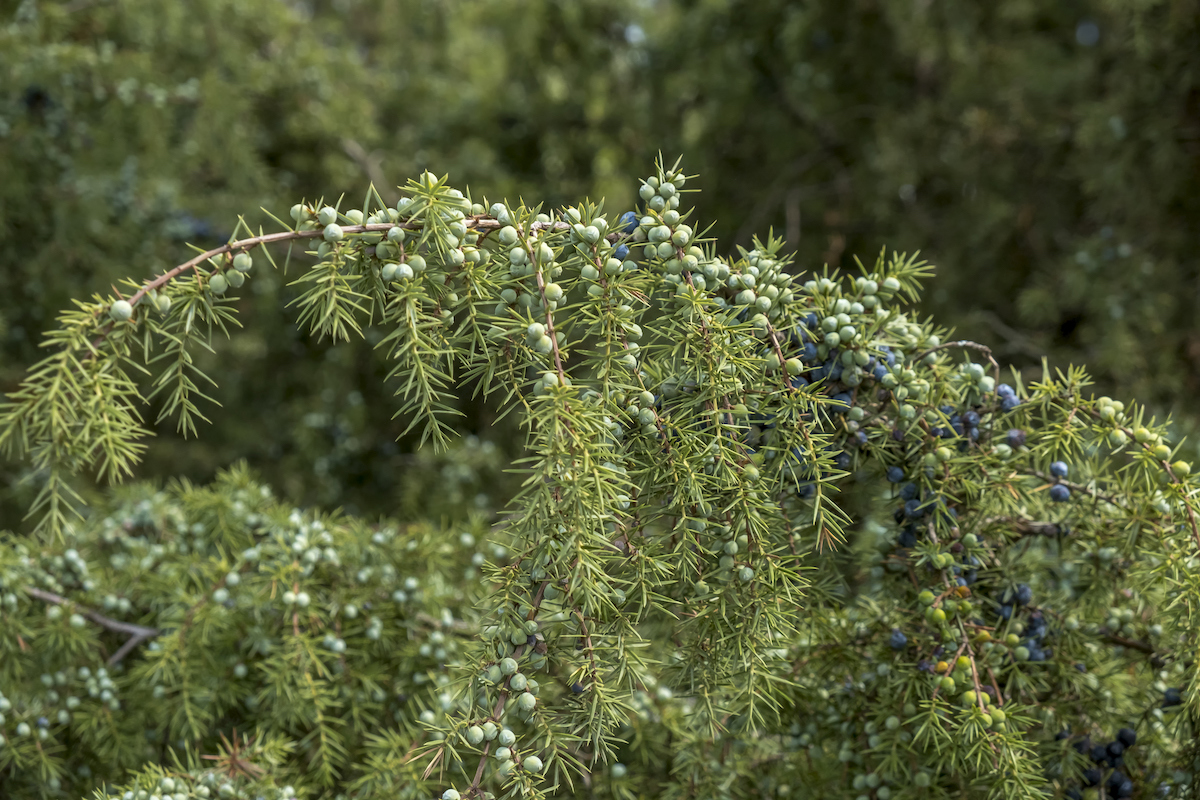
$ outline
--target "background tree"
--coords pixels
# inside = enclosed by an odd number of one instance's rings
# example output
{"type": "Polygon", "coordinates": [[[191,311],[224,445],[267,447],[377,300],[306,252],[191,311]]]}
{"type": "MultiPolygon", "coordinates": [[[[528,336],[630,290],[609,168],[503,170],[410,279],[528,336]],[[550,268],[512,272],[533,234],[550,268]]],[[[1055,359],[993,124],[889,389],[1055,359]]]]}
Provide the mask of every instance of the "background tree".
{"type": "Polygon", "coordinates": [[[800,265],[843,264],[850,253],[874,252],[883,244],[921,252],[940,267],[940,278],[923,305],[943,322],[963,330],[988,331],[1003,356],[1035,370],[1044,354],[1057,364],[1086,361],[1107,391],[1119,385],[1162,407],[1183,407],[1197,388],[1195,300],[1199,271],[1189,233],[1200,214],[1194,189],[1200,176],[1200,90],[1196,76],[1200,21],[1192,3],[1003,2],[980,6],[950,2],[792,3],[779,0],[746,6],[733,2],[659,3],[646,28],[657,115],[675,120],[666,147],[687,153],[707,181],[703,210],[717,221],[716,235],[747,245],[752,234],[771,224],[796,248],[800,265]]]}

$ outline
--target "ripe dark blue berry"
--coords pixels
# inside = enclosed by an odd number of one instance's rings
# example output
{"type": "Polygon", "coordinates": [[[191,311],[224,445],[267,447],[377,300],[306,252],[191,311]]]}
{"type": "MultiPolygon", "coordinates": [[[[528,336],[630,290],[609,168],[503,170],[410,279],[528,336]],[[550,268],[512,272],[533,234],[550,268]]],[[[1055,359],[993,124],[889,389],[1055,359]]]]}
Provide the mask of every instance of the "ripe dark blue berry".
{"type": "Polygon", "coordinates": [[[1137,738],[1137,734],[1133,729],[1127,728],[1121,728],[1117,734],[1117,740],[1121,742],[1125,748],[1131,748],[1136,744],[1137,738]]]}
{"type": "Polygon", "coordinates": [[[901,650],[906,646],[908,641],[906,635],[898,629],[893,629],[890,637],[889,644],[893,650],[901,650]]]}
{"type": "Polygon", "coordinates": [[[1065,462],[1061,461],[1055,461],[1050,466],[1050,472],[1053,477],[1063,479],[1068,476],[1069,468],[1065,462]]]}
{"type": "Polygon", "coordinates": [[[887,474],[887,480],[892,483],[899,483],[903,481],[905,477],[904,471],[901,467],[895,466],[887,467],[886,476],[887,474]]]}
{"type": "Polygon", "coordinates": [[[1022,429],[1009,429],[1006,435],[1006,444],[1015,450],[1025,445],[1026,441],[1026,434],[1022,429]]]}
{"type": "Polygon", "coordinates": [[[1070,498],[1070,490],[1065,485],[1057,484],[1050,488],[1050,497],[1053,502],[1067,502],[1070,498]]]}
{"type": "Polygon", "coordinates": [[[618,224],[623,233],[628,234],[633,234],[637,229],[639,221],[638,215],[632,211],[626,211],[621,217],[618,224]]]}

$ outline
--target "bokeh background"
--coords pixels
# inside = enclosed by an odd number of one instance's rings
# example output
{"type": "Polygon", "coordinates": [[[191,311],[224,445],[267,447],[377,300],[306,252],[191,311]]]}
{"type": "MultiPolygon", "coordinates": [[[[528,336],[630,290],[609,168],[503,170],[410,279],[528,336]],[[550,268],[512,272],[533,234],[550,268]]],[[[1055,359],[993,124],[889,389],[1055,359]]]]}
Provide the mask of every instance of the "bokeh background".
{"type": "MultiPolygon", "coordinates": [[[[487,198],[559,204],[603,196],[613,212],[632,207],[637,183],[660,152],[697,174],[699,215],[728,252],[773,229],[795,250],[797,271],[870,262],[882,247],[920,253],[939,268],[922,310],[1036,378],[1042,365],[1088,364],[1100,393],[1143,400],[1189,434],[1200,415],[1200,64],[1200,0],[755,0],[187,0],[0,1],[0,392],[12,390],[38,354],[41,336],[72,298],[107,292],[122,277],[154,274],[228,238],[239,214],[256,227],[302,198],[362,197],[371,181],[395,198],[395,186],[428,168],[487,198]]],[[[200,440],[185,442],[164,424],[139,476],[206,479],[241,457],[292,501],[360,511],[459,515],[507,496],[504,469],[515,443],[513,431],[495,426],[486,408],[464,403],[464,444],[446,457],[420,451],[397,436],[403,428],[372,341],[336,346],[299,336],[289,304],[291,275],[258,275],[240,301],[247,326],[219,343],[207,369],[221,379],[200,440]]],[[[0,515],[15,528],[25,499],[20,464],[0,464],[0,515]]]]}

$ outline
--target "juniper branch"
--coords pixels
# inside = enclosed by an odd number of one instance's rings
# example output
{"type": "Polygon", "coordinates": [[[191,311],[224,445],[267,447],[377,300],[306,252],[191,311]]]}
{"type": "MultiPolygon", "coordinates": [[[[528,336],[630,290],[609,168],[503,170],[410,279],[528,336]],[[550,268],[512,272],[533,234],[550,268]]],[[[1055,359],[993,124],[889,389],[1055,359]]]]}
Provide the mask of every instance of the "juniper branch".
{"type": "Polygon", "coordinates": [[[60,595],[34,587],[26,587],[24,591],[30,596],[47,603],[73,606],[80,615],[103,628],[113,632],[125,634],[131,637],[107,660],[110,666],[118,663],[141,642],[156,637],[162,632],[158,629],[114,620],[95,611],[78,605],[60,595]]]}

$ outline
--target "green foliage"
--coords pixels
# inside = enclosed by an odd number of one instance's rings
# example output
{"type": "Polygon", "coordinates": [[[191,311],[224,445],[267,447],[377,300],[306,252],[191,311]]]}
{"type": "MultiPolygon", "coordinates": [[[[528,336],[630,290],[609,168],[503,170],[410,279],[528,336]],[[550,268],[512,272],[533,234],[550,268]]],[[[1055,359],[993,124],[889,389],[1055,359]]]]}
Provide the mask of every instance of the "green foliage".
{"type": "MultiPolygon", "coordinates": [[[[0,159],[6,167],[0,199],[0,386],[8,392],[39,355],[37,344],[54,321],[50,309],[67,307],[71,298],[109,291],[127,274],[147,274],[188,258],[186,242],[210,248],[232,235],[225,209],[244,209],[251,227],[270,220],[258,207],[283,208],[293,195],[336,194],[371,179],[382,188],[433,163],[455,165],[461,175],[513,198],[554,187],[556,201],[585,194],[629,197],[627,167],[631,146],[610,136],[624,124],[636,83],[623,23],[636,5],[628,0],[521,0],[498,12],[491,4],[400,2],[315,3],[137,0],[129,3],[0,3],[0,159]]],[[[138,475],[185,474],[207,481],[218,467],[244,456],[284,494],[371,513],[390,508],[390,490],[411,478],[406,448],[393,444],[400,429],[381,410],[388,396],[369,342],[321,341],[297,336],[290,315],[279,313],[299,292],[273,273],[241,296],[260,323],[209,353],[196,353],[201,370],[235,357],[249,367],[218,387],[197,387],[219,403],[203,413],[219,423],[199,447],[181,440],[192,429],[153,423],[163,408],[158,395],[148,418],[159,442],[138,475]]],[[[488,434],[503,448],[510,447],[506,430],[493,430],[483,412],[464,401],[462,426],[488,434]]],[[[28,498],[3,494],[3,516],[17,514],[28,498]]],[[[15,465],[4,465],[5,487],[23,477],[15,465]]]]}
{"type": "MultiPolygon", "coordinates": [[[[274,0],[52,4],[0,2],[0,158],[7,168],[0,192],[0,381],[8,391],[38,357],[36,344],[69,298],[109,292],[125,274],[149,274],[186,258],[185,241],[208,247],[227,240],[226,209],[244,209],[254,229],[294,195],[340,194],[368,178],[381,188],[433,165],[506,198],[538,197],[558,206],[580,196],[605,197],[611,211],[631,204],[629,164],[647,163],[657,148],[685,152],[706,178],[702,210],[728,257],[772,225],[806,267],[888,247],[917,251],[941,266],[941,279],[921,302],[944,326],[989,332],[999,356],[1036,376],[1044,353],[1055,367],[1086,361],[1105,392],[1121,387],[1159,409],[1173,407],[1184,431],[1192,425],[1185,400],[1197,389],[1190,229],[1196,216],[1197,22],[1193,1],[1084,4],[1005,0],[982,7],[942,2],[835,3],[591,0],[512,0],[503,4],[401,0],[282,4],[274,0]],[[1099,39],[1081,45],[1076,27],[1093,22],[1099,39]]],[[[184,474],[207,481],[218,466],[244,456],[283,494],[376,514],[409,474],[397,423],[375,412],[387,397],[368,343],[299,338],[282,309],[298,291],[271,275],[241,297],[261,322],[198,359],[207,370],[229,357],[256,364],[214,389],[207,415],[220,423],[199,447],[182,442],[174,424],[150,425],[160,440],[138,475],[184,474]]],[[[489,436],[512,451],[512,431],[491,431],[486,410],[467,399],[456,427],[489,436]]],[[[28,498],[7,496],[2,511],[13,515],[28,498]]],[[[8,464],[5,485],[23,477],[8,464]]]]}
{"type": "MultiPolygon", "coordinates": [[[[170,780],[185,795],[423,797],[449,787],[447,795],[666,797],[1044,798],[1100,782],[1117,795],[1184,797],[1193,792],[1199,540],[1191,466],[1165,441],[1166,426],[1137,405],[1092,396],[1080,368],[1004,383],[992,352],[907,312],[932,268],[914,258],[884,254],[857,275],[794,272],[774,237],[725,260],[689,205],[696,178],[663,163],[639,186],[639,213],[618,217],[591,200],[554,210],[475,199],[427,171],[392,206],[371,190],[360,208],[301,202],[273,233],[238,225],[235,240],[123,291],[128,319],[115,294],[77,303],[47,340],[51,350],[0,408],[0,443],[38,478],[34,537],[12,536],[0,562],[4,621],[0,686],[10,706],[0,767],[20,791],[86,791],[133,800],[170,780]],[[467,528],[305,513],[277,503],[240,468],[206,491],[181,482],[158,494],[136,487],[89,514],[72,488],[77,473],[129,474],[146,447],[138,373],[169,394],[172,422],[185,425],[199,387],[218,378],[187,360],[242,319],[237,280],[249,289],[286,255],[305,264],[294,305],[300,326],[314,337],[363,337],[387,360],[393,412],[435,450],[453,441],[457,396],[471,390],[523,434],[513,487],[467,528]],[[98,702],[67,708],[93,681],[98,702]],[[1137,739],[1123,755],[1105,744],[1137,739]]],[[[461,499],[487,472],[458,479],[461,499]]],[[[495,456],[470,446],[486,470],[495,456]]]]}
{"type": "MultiPolygon", "coordinates": [[[[119,492],[108,507],[97,509],[87,527],[52,551],[42,551],[19,537],[6,540],[2,567],[6,588],[29,593],[26,599],[45,604],[32,614],[6,614],[2,646],[7,654],[0,682],[13,707],[3,752],[6,796],[55,795],[61,786],[80,791],[121,777],[124,770],[163,761],[150,775],[186,771],[187,765],[261,787],[299,783],[315,791],[336,781],[368,785],[364,764],[386,749],[376,733],[382,728],[409,739],[420,732],[419,711],[439,706],[446,678],[430,668],[453,657],[477,625],[478,574],[485,552],[469,532],[305,512],[280,503],[240,467],[224,474],[208,489],[177,481],[161,492],[142,485],[119,492]],[[223,746],[249,747],[247,768],[207,758],[223,746]],[[130,637],[123,620],[150,618],[155,624],[130,637]],[[17,721],[28,719],[39,735],[12,735],[17,721]],[[94,611],[76,607],[83,599],[94,600],[94,611]],[[36,727],[37,717],[46,717],[52,728],[36,727]]],[[[486,556],[503,558],[504,548],[489,545],[486,556]]],[[[420,772],[415,765],[406,771],[410,781],[420,772]]]]}

